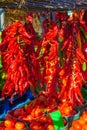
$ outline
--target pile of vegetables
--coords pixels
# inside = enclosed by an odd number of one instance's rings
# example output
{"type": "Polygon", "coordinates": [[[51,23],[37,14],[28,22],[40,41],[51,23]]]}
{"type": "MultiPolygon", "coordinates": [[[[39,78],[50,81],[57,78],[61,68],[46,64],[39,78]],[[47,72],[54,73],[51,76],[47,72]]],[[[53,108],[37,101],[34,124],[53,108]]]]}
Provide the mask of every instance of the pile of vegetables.
{"type": "MultiPolygon", "coordinates": [[[[23,130],[27,130],[25,123],[26,120],[28,128],[30,128],[32,130],[43,130],[41,129],[48,130],[54,130],[54,128],[52,120],[50,117],[51,116],[46,116],[44,115],[36,119],[32,118],[34,119],[31,118],[31,120],[28,114],[27,119],[26,117],[22,123],[21,120],[17,121],[15,120],[17,119],[13,119],[10,115],[10,117],[8,120],[9,115],[7,115],[5,121],[0,124],[0,130],[2,128],[4,130],[9,130],[7,129],[12,130],[20,130],[18,129],[23,130]]],[[[18,110],[14,112],[14,117],[18,117],[18,113],[19,115],[21,111],[23,113],[21,114],[22,116],[24,112],[23,109],[18,109],[18,110]],[[20,111],[19,113],[17,112],[20,111]]],[[[39,112],[39,108],[37,111],[39,112]]]]}
{"type": "Polygon", "coordinates": [[[11,119],[7,120],[6,120],[1,124],[0,125],[0,129],[3,130],[20,130],[18,129],[23,130],[27,130],[25,125],[24,122],[19,121],[15,121],[11,119]]]}
{"type": "Polygon", "coordinates": [[[87,111],[84,111],[81,117],[79,117],[81,118],[72,122],[72,128],[71,126],[70,130],[87,130],[87,111]]]}
{"type": "MultiPolygon", "coordinates": [[[[16,122],[18,125],[18,123],[20,124],[19,127],[22,127],[20,126],[21,124],[20,121],[22,121],[22,124],[26,122],[28,127],[32,130],[43,130],[41,129],[48,130],[55,130],[53,121],[49,113],[53,112],[53,111],[57,110],[56,102],[55,99],[51,98],[53,99],[50,99],[46,97],[43,96],[45,95],[40,95],[38,98],[32,101],[28,104],[27,104],[22,108],[18,108],[8,113],[5,117],[5,121],[2,121],[1,125],[0,123],[0,128],[4,128],[2,129],[5,130],[5,129],[7,130],[7,127],[9,128],[10,126],[12,130],[14,130],[14,126],[15,128],[16,126],[16,122]],[[6,123],[9,123],[10,121],[10,124],[11,126],[6,125],[6,123]],[[14,124],[13,127],[11,124],[14,124]],[[50,104],[48,103],[50,102],[50,104]],[[49,104],[49,107],[48,105],[49,104]]],[[[63,121],[66,126],[66,122],[64,119],[63,121]]],[[[15,129],[16,130],[17,128],[15,129]]]]}

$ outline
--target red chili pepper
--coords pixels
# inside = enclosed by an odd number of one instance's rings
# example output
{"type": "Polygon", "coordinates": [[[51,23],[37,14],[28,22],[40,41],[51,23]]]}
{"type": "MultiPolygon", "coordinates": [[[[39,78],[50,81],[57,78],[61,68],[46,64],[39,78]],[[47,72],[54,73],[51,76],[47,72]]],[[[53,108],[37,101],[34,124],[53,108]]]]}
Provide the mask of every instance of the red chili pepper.
{"type": "Polygon", "coordinates": [[[13,92],[14,90],[13,86],[15,85],[13,84],[8,82],[8,83],[5,84],[3,89],[2,90],[2,97],[6,97],[10,96],[13,92]]]}
{"type": "MultiPolygon", "coordinates": [[[[37,74],[39,70],[39,68],[35,73],[34,71],[34,67],[37,67],[39,63],[38,64],[34,63],[37,62],[34,60],[38,58],[34,57],[32,59],[31,55],[34,56],[36,56],[35,54],[34,47],[34,39],[36,42],[35,33],[35,32],[31,23],[25,25],[25,26],[20,22],[19,21],[11,25],[4,30],[2,36],[3,34],[3,39],[1,45],[0,43],[0,48],[2,55],[3,53],[2,57],[3,71],[6,71],[7,75],[6,83],[4,87],[3,88],[2,92],[2,96],[8,97],[9,96],[14,95],[14,92],[19,92],[19,95],[23,95],[21,94],[26,91],[29,87],[31,85],[37,84],[38,80],[38,78],[37,74]],[[30,77],[34,77],[35,81],[31,80],[32,78],[30,77]],[[31,30],[27,30],[27,26],[29,29],[31,30]],[[8,85],[6,84],[8,83],[8,85]],[[8,87],[6,86],[10,86],[8,87]],[[8,88],[10,87],[10,89],[8,88]]],[[[37,56],[39,56],[39,52],[38,54],[37,56]]]]}
{"type": "Polygon", "coordinates": [[[36,35],[34,34],[36,34],[31,22],[27,23],[26,22],[24,26],[27,32],[31,37],[31,38],[35,38],[36,35]]]}
{"type": "Polygon", "coordinates": [[[49,22],[47,19],[43,24],[44,26],[44,30],[45,30],[43,39],[42,43],[42,47],[41,48],[43,51],[41,59],[44,59],[40,62],[43,62],[44,60],[45,64],[42,64],[43,69],[44,68],[42,73],[43,75],[43,79],[46,84],[46,90],[45,94],[47,94],[51,97],[52,96],[52,92],[54,92],[56,96],[56,90],[55,92],[56,88],[57,79],[56,77],[58,70],[58,41],[56,40],[58,35],[58,28],[56,24],[52,21],[49,22]]]}
{"type": "Polygon", "coordinates": [[[62,51],[67,45],[68,43],[69,45],[69,39],[66,40],[66,42],[65,40],[61,49],[62,51]]]}
{"type": "Polygon", "coordinates": [[[81,64],[85,61],[86,63],[87,61],[84,56],[81,50],[82,49],[77,48],[76,51],[76,56],[81,64]]]}
{"type": "Polygon", "coordinates": [[[33,37],[27,33],[25,28],[24,27],[24,26],[21,22],[18,29],[18,31],[19,35],[23,35],[22,36],[30,39],[31,38],[33,37]]]}
{"type": "Polygon", "coordinates": [[[62,98],[66,100],[66,101],[70,100],[69,101],[73,107],[77,105],[82,104],[83,102],[82,96],[80,91],[81,89],[82,82],[84,82],[83,76],[82,76],[80,68],[79,59],[83,60],[84,62],[85,58],[81,51],[78,47],[76,41],[75,44],[73,39],[75,38],[73,34],[72,36],[69,37],[71,37],[71,41],[69,41],[69,42],[66,46],[65,44],[66,48],[65,53],[64,53],[66,56],[65,60],[65,64],[63,68],[61,68],[65,71],[64,72],[61,76],[62,77],[60,77],[62,81],[64,81],[64,84],[61,84],[61,90],[59,94],[59,97],[62,101],[62,98]],[[65,80],[66,77],[67,81],[65,83],[64,79],[65,80]],[[77,51],[75,54],[76,49],[77,51]],[[64,94],[64,95],[62,94],[63,92],[64,94]],[[81,97],[80,98],[80,99],[77,98],[81,97]],[[78,53],[78,58],[77,56],[78,53]]]}

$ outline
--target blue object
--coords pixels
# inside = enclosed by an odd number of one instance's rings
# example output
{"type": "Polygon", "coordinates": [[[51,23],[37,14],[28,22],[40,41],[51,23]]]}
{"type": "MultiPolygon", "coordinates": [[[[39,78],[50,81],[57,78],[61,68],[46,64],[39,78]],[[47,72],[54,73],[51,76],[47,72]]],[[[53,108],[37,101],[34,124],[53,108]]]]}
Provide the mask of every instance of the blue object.
{"type": "Polygon", "coordinates": [[[26,93],[24,93],[22,97],[20,97],[17,95],[13,98],[13,102],[11,105],[10,98],[8,98],[2,101],[0,101],[0,118],[4,118],[6,114],[12,110],[16,109],[17,108],[21,107],[27,103],[34,99],[34,96],[30,90],[29,88],[26,93]]]}
{"type": "Polygon", "coordinates": [[[4,9],[2,8],[0,8],[0,30],[1,32],[4,28],[4,9]]]}

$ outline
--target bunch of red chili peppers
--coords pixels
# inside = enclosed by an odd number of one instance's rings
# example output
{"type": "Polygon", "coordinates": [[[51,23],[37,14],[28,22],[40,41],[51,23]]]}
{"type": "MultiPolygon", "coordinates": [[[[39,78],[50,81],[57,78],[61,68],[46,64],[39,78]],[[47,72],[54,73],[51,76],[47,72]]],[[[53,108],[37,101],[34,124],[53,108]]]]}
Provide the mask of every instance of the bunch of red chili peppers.
{"type": "Polygon", "coordinates": [[[59,65],[58,64],[58,44],[59,46],[58,41],[58,25],[54,22],[50,20],[49,22],[49,20],[45,20],[43,23],[44,33],[42,41],[42,45],[41,48],[43,53],[41,57],[42,59],[42,63],[45,63],[41,66],[43,69],[43,80],[46,85],[45,92],[46,90],[45,95],[46,93],[50,96],[56,96],[56,85],[58,78],[57,79],[59,65]]]}
{"type": "MultiPolygon", "coordinates": [[[[35,78],[39,78],[36,75],[37,69],[36,71],[34,70],[38,68],[37,67],[38,61],[36,65],[36,56],[34,48],[35,42],[35,40],[37,45],[38,41],[37,39],[36,41],[35,32],[33,28],[32,24],[30,21],[24,25],[19,21],[17,22],[16,22],[6,28],[5,29],[2,33],[2,38],[3,38],[2,42],[0,46],[0,53],[2,54],[2,58],[3,70],[1,71],[5,71],[7,73],[7,77],[6,82],[2,90],[2,97],[6,97],[11,96],[13,97],[15,94],[19,94],[21,97],[24,91],[25,93],[26,91],[29,87],[31,84],[34,88],[35,86],[37,81],[39,81],[35,78]]],[[[38,57],[38,52],[37,55],[38,57]]]]}
{"type": "MultiPolygon", "coordinates": [[[[65,102],[74,107],[78,105],[81,105],[84,101],[81,92],[82,85],[85,81],[83,74],[82,66],[84,62],[86,63],[87,61],[85,56],[81,48],[84,44],[84,39],[80,30],[79,26],[82,27],[82,23],[84,23],[83,19],[78,19],[76,16],[77,13],[75,12],[73,12],[72,20],[68,22],[67,18],[65,22],[63,22],[62,29],[62,36],[64,36],[63,40],[64,40],[62,44],[61,51],[62,49],[63,53],[64,64],[59,73],[61,81],[61,90],[58,95],[61,102],[62,102],[59,106],[59,108],[61,108],[65,102]]],[[[81,12],[79,13],[81,13],[80,15],[83,13],[81,12]]],[[[83,24],[83,25],[87,26],[84,24],[83,24]]]]}
{"type": "Polygon", "coordinates": [[[82,17],[76,17],[78,16],[77,12],[74,11],[72,17],[67,16],[66,12],[56,14],[56,19],[60,20],[61,24],[61,26],[57,25],[59,24],[51,20],[45,20],[43,23],[43,27],[44,31],[43,38],[39,39],[36,38],[36,35],[31,21],[29,21],[23,25],[22,23],[18,21],[11,25],[6,28],[2,33],[3,40],[1,45],[0,46],[0,52],[2,55],[2,59],[3,69],[7,74],[6,84],[5,85],[2,90],[2,95],[3,97],[14,96],[15,93],[19,93],[19,95],[22,95],[22,93],[27,91],[27,90],[31,85],[34,89],[39,83],[43,89],[45,94],[48,95],[52,97],[52,96],[60,100],[59,109],[64,103],[65,105],[65,102],[73,107],[77,105],[81,105],[84,101],[80,91],[83,83],[86,79],[84,75],[83,77],[84,72],[86,76],[86,73],[82,70],[82,66],[87,63],[86,56],[86,55],[83,49],[87,44],[85,39],[83,35],[83,28],[87,33],[87,28],[86,21],[84,15],[84,11],[82,11],[78,14],[82,17]],[[61,58],[59,56],[59,47],[61,44],[61,51],[63,52],[61,58]],[[63,62],[62,67],[60,61],[62,57],[63,62]],[[58,87],[61,90],[57,92],[58,87]],[[35,51],[35,47],[36,45],[36,49],[35,51]]]}

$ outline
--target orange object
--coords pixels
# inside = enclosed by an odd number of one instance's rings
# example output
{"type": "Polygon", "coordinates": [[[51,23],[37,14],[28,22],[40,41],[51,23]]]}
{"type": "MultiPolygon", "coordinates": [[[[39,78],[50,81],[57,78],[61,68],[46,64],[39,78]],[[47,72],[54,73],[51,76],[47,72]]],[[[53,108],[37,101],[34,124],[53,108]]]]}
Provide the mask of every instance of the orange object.
{"type": "Polygon", "coordinates": [[[82,130],[82,127],[79,121],[77,120],[72,122],[72,127],[76,130],[82,130]]]}
{"type": "Polygon", "coordinates": [[[78,121],[79,121],[79,123],[83,126],[85,124],[85,120],[81,117],[78,121]]]}
{"type": "Polygon", "coordinates": [[[4,123],[5,127],[10,128],[10,127],[14,127],[15,123],[13,120],[5,120],[4,123]]]}
{"type": "Polygon", "coordinates": [[[18,130],[24,130],[25,126],[26,125],[22,122],[16,122],[15,124],[15,128],[18,130]]]}
{"type": "Polygon", "coordinates": [[[84,124],[83,129],[81,130],[87,130],[87,124],[84,124]]]}
{"type": "Polygon", "coordinates": [[[83,120],[87,123],[87,113],[84,112],[82,116],[83,120]]]}
{"type": "Polygon", "coordinates": [[[65,74],[65,70],[63,68],[59,73],[60,76],[63,76],[65,74]]]}
{"type": "Polygon", "coordinates": [[[72,107],[71,106],[67,106],[63,108],[65,109],[63,110],[66,116],[69,116],[72,112],[72,107]]]}
{"type": "Polygon", "coordinates": [[[72,126],[69,130],[75,130],[72,126]]]}
{"type": "Polygon", "coordinates": [[[31,121],[33,119],[31,115],[26,115],[28,116],[21,118],[26,121],[31,121]]]}
{"type": "Polygon", "coordinates": [[[39,106],[38,106],[34,108],[31,113],[32,117],[37,117],[43,114],[43,109],[39,106]]]}
{"type": "Polygon", "coordinates": [[[51,123],[49,126],[48,124],[47,130],[54,130],[54,127],[51,123]]]}
{"type": "Polygon", "coordinates": [[[41,126],[40,126],[39,122],[32,122],[30,125],[30,129],[33,130],[41,130],[41,126]]]}
{"type": "Polygon", "coordinates": [[[80,119],[77,120],[72,122],[72,128],[69,129],[72,130],[87,130],[87,112],[83,112],[82,117],[81,115],[80,119]]]}

